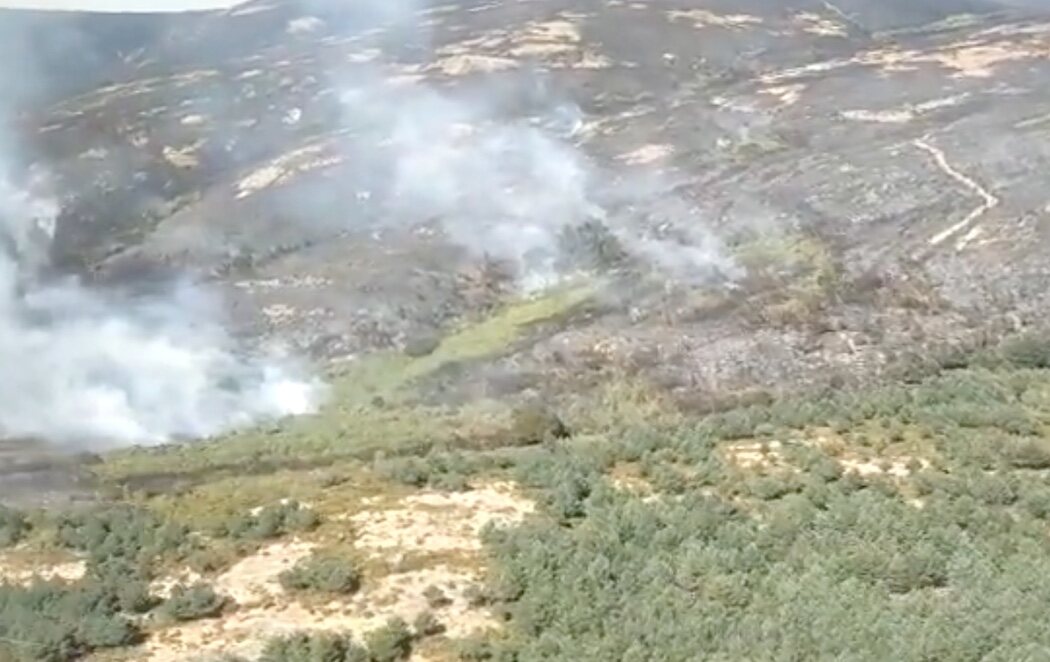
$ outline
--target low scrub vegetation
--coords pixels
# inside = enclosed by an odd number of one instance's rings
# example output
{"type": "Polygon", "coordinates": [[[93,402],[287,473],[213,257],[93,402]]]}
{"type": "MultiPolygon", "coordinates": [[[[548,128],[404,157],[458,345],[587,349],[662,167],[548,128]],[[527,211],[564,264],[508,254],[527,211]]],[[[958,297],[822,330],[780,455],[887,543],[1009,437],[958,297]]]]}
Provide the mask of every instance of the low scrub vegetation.
{"type": "Polygon", "coordinates": [[[312,555],[298,563],[290,569],[280,574],[279,579],[280,583],[285,589],[293,591],[309,591],[333,594],[349,594],[355,592],[360,587],[361,573],[353,562],[346,558],[327,555],[312,555]]]}
{"type": "Polygon", "coordinates": [[[75,586],[39,581],[25,587],[12,585],[0,586],[0,660],[60,662],[76,658],[95,650],[121,647],[136,643],[142,635],[125,608],[142,604],[126,605],[119,583],[107,583],[92,579],[75,586]]]}
{"type": "Polygon", "coordinates": [[[29,525],[28,520],[25,514],[16,510],[0,506],[0,549],[14,545],[21,541],[22,539],[29,530],[29,525]]]}
{"type": "Polygon", "coordinates": [[[841,392],[739,408],[670,430],[634,430],[598,445],[576,441],[536,452],[516,466],[515,477],[535,490],[545,514],[513,529],[493,529],[486,538],[493,565],[485,591],[485,601],[507,621],[507,631],[498,636],[460,643],[462,659],[639,660],[768,659],[771,650],[784,659],[1016,660],[1042,658],[1050,648],[1041,613],[1050,591],[1031,578],[1050,571],[1050,485],[1044,472],[1049,467],[1050,373],[1042,368],[1037,344],[1025,340],[1024,350],[1002,351],[1008,362],[943,371],[912,384],[891,385],[861,393],[841,392]],[[646,499],[614,485],[610,469],[630,462],[655,495],[646,499]],[[745,448],[755,458],[740,466],[730,448],[745,448]]]}
{"type": "Polygon", "coordinates": [[[408,659],[412,652],[413,634],[401,619],[393,619],[384,626],[367,634],[363,645],[358,643],[349,635],[320,632],[303,632],[270,640],[258,662],[397,662],[408,659]]]}
{"type": "Polygon", "coordinates": [[[354,642],[349,636],[329,633],[298,633],[290,636],[273,639],[267,644],[259,662],[371,662],[367,649],[354,642]]]}
{"type": "Polygon", "coordinates": [[[118,504],[98,509],[70,514],[60,517],[56,525],[56,539],[60,545],[86,554],[89,564],[100,569],[107,565],[119,561],[136,570],[136,575],[146,571],[143,567],[160,556],[185,553],[189,548],[188,528],[177,524],[164,521],[147,510],[129,505],[118,504]]]}
{"type": "MultiPolygon", "coordinates": [[[[406,659],[419,641],[465,660],[739,660],[788,659],[1007,661],[1046,658],[1050,636],[1041,624],[1050,593],[1037,579],[1050,570],[1050,371],[1041,358],[1045,343],[1027,336],[978,353],[933,362],[931,371],[862,391],[838,389],[803,397],[742,399],[731,407],[691,417],[676,409],[668,414],[661,399],[638,400],[642,406],[589,412],[564,407],[565,422],[546,410],[509,412],[502,447],[475,444],[404,447],[342,467],[353,477],[328,480],[304,469],[288,491],[327,515],[353,509],[364,498],[404,497],[407,487],[460,491],[489,480],[514,481],[536,501],[539,510],[518,525],[485,530],[488,576],[466,599],[471,608],[493,611],[502,628],[454,643],[442,637],[451,598],[436,586],[422,593],[428,611],[409,624],[398,620],[357,640],[338,634],[303,633],[268,642],[262,661],[385,662],[406,659]]],[[[216,530],[192,531],[155,514],[162,511],[190,524],[192,511],[120,505],[33,522],[32,541],[49,538],[87,560],[87,576],[79,583],[0,588],[0,659],[64,660],[139,640],[139,624],[216,616],[225,602],[206,586],[180,587],[163,603],[149,594],[149,581],[163,563],[185,564],[215,549],[254,549],[260,541],[301,534],[324,548],[278,576],[284,589],[304,597],[354,594],[366,566],[355,565],[341,519],[322,522],[313,510],[289,500],[228,518],[216,530]]],[[[214,520],[271,494],[283,475],[224,510],[214,520]]],[[[29,526],[18,516],[0,517],[13,542],[25,535],[29,526]]],[[[222,486],[207,494],[207,504],[223,502],[222,486]]],[[[202,487],[183,499],[202,498],[202,487]]]]}
{"type": "Polygon", "coordinates": [[[277,538],[292,533],[310,531],[318,526],[320,519],[312,510],[294,501],[289,501],[265,507],[256,512],[236,516],[222,524],[217,533],[237,539],[248,540],[265,540],[277,538]]]}
{"type": "Polygon", "coordinates": [[[217,594],[212,587],[204,583],[198,583],[191,586],[178,585],[173,588],[169,597],[158,610],[158,616],[163,620],[171,622],[182,622],[214,617],[220,614],[228,602],[226,598],[217,594]]]}

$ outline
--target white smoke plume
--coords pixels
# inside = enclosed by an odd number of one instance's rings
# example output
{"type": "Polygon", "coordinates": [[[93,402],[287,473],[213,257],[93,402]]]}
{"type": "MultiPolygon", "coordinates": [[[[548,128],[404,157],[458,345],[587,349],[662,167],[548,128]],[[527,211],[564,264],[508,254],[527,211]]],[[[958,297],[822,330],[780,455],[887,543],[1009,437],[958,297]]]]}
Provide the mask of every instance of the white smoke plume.
{"type": "MultiPolygon", "coordinates": [[[[596,221],[606,228],[632,256],[676,279],[694,283],[727,282],[740,273],[700,212],[672,193],[659,176],[625,173],[593,162],[579,143],[586,119],[576,104],[551,97],[534,78],[525,90],[492,83],[471,90],[439,89],[422,81],[408,83],[384,77],[380,64],[374,70],[343,83],[342,103],[348,128],[356,137],[350,157],[367,160],[392,183],[385,195],[390,213],[389,219],[436,220],[451,240],[475,252],[517,264],[525,289],[537,289],[558,279],[559,236],[569,227],[596,221]],[[512,118],[500,110],[506,97],[533,97],[525,113],[512,118]]],[[[402,30],[415,19],[409,2],[398,16],[402,30]]]]}
{"type": "Polygon", "coordinates": [[[96,449],[120,445],[160,443],[174,439],[204,437],[265,418],[307,413],[316,406],[321,387],[295,377],[275,359],[246,358],[222,326],[219,302],[197,287],[185,283],[162,295],[135,298],[90,291],[70,277],[48,278],[43,274],[59,208],[50,198],[23,190],[0,178],[0,236],[3,246],[0,262],[0,438],[38,438],[75,447],[96,449]]]}
{"type": "MultiPolygon", "coordinates": [[[[378,185],[384,211],[381,224],[436,220],[451,240],[477,253],[507,260],[519,266],[524,289],[537,289],[562,276],[567,266],[558,263],[560,238],[566,228],[596,222],[607,228],[630,254],[675,279],[699,282],[732,280],[737,270],[699,212],[672,193],[661,179],[627,175],[592,162],[579,142],[586,117],[574,104],[541,92],[529,100],[533,107],[507,115],[504,98],[519,91],[495,84],[468,90],[389,82],[384,64],[378,61],[368,72],[321,71],[340,82],[345,135],[353,136],[349,157],[368,164],[362,182],[339,182],[351,195],[357,187],[378,185]]],[[[304,413],[314,408],[323,389],[296,376],[280,358],[252,356],[224,329],[221,302],[200,287],[184,283],[162,295],[138,297],[89,289],[72,279],[48,275],[47,253],[58,210],[45,188],[29,192],[0,181],[0,362],[0,437],[41,437],[83,447],[156,442],[209,435],[265,418],[304,413]]],[[[413,0],[369,0],[355,5],[359,21],[384,24],[414,34],[418,43],[428,43],[426,21],[419,18],[422,4],[413,0]]]]}

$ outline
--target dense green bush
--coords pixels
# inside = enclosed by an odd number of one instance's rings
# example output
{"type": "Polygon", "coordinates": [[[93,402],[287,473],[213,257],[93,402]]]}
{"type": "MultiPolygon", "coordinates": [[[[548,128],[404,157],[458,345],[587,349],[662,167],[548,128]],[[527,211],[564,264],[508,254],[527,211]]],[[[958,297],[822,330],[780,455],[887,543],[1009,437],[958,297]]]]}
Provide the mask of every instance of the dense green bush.
{"type": "Polygon", "coordinates": [[[413,635],[405,622],[399,618],[392,618],[382,627],[369,633],[366,639],[370,662],[395,662],[408,659],[412,650],[413,635]]]}
{"type": "Polygon", "coordinates": [[[221,525],[216,533],[237,539],[252,540],[265,540],[277,538],[296,532],[311,531],[319,525],[320,519],[314,511],[294,501],[290,500],[279,504],[265,507],[254,513],[235,516],[221,525]]]}
{"type": "Polygon", "coordinates": [[[104,508],[65,515],[59,518],[57,524],[57,540],[62,545],[88,554],[89,563],[102,564],[117,558],[140,566],[159,556],[170,553],[181,553],[187,549],[188,532],[185,527],[161,520],[147,510],[127,505],[112,505],[104,508]]]}
{"type": "Polygon", "coordinates": [[[1009,465],[1017,468],[1038,469],[1050,468],[1050,442],[1040,438],[1007,439],[1001,450],[1002,457],[1007,461],[1009,465]]]}
{"type": "Polygon", "coordinates": [[[90,580],[71,587],[61,583],[37,582],[29,586],[0,586],[0,659],[52,662],[65,662],[97,649],[114,648],[133,644],[140,639],[140,633],[134,624],[121,613],[121,600],[116,587],[90,580]]]}
{"type": "MultiPolygon", "coordinates": [[[[159,602],[150,594],[149,583],[153,564],[168,555],[179,557],[190,547],[187,529],[162,520],[145,509],[124,505],[111,505],[61,515],[54,518],[55,540],[58,545],[80,552],[86,557],[85,578],[72,584],[38,581],[29,586],[0,586],[0,659],[57,661],[74,659],[98,649],[115,648],[133,644],[141,638],[134,615],[149,612],[159,602]]],[[[186,604],[194,604],[197,609],[203,608],[200,594],[194,593],[186,604]]]]}
{"type": "MultiPolygon", "coordinates": [[[[1033,647],[1050,647],[1050,636],[1040,623],[1050,588],[1030,580],[1050,571],[1050,543],[1042,519],[1050,510],[1050,494],[1039,477],[961,470],[951,474],[926,468],[910,479],[923,495],[921,507],[909,501],[898,482],[824,470],[792,478],[801,491],[786,491],[779,486],[745,488],[746,508],[692,483],[677,497],[643,500],[586,478],[590,490],[576,490],[570,526],[566,526],[564,500],[558,497],[572,481],[571,460],[552,452],[543,468],[537,460],[524,474],[541,493],[549,519],[532,519],[517,528],[488,530],[486,543],[495,560],[486,592],[508,620],[508,635],[473,642],[461,652],[464,659],[624,660],[767,659],[774,650],[778,659],[1014,660],[1033,647]]],[[[715,483],[728,494],[740,494],[739,486],[715,483]]],[[[575,476],[593,476],[577,465],[575,476]]]]}
{"type": "Polygon", "coordinates": [[[1043,334],[1030,333],[1004,342],[1001,348],[1001,354],[1011,365],[1022,368],[1036,368],[1041,369],[1050,368],[1050,338],[1043,334]]]}
{"type": "Polygon", "coordinates": [[[407,659],[411,653],[413,638],[412,634],[404,620],[394,618],[382,627],[366,635],[367,647],[359,645],[348,635],[322,632],[302,632],[270,640],[266,645],[259,662],[394,662],[407,659]]]}
{"type": "Polygon", "coordinates": [[[226,598],[216,593],[212,587],[203,583],[198,583],[191,586],[178,585],[173,588],[169,597],[158,610],[158,616],[165,621],[182,622],[216,617],[222,612],[228,602],[226,598]]]}
{"type": "Polygon", "coordinates": [[[286,589],[296,591],[313,591],[326,593],[347,594],[355,592],[360,587],[361,573],[353,562],[346,558],[323,555],[314,555],[298,562],[295,566],[279,575],[280,584],[286,589]]]}
{"type": "Polygon", "coordinates": [[[428,486],[436,489],[452,491],[460,491],[469,488],[468,476],[475,472],[479,463],[459,452],[441,451],[434,450],[423,457],[378,458],[374,461],[373,468],[380,477],[395,482],[414,487],[428,486]]]}
{"type": "Polygon", "coordinates": [[[328,633],[297,633],[289,636],[276,638],[269,641],[263,651],[260,662],[370,662],[368,651],[355,643],[350,636],[328,633]]]}
{"type": "Polygon", "coordinates": [[[0,548],[8,547],[17,544],[29,530],[29,523],[24,513],[0,505],[0,548]]]}

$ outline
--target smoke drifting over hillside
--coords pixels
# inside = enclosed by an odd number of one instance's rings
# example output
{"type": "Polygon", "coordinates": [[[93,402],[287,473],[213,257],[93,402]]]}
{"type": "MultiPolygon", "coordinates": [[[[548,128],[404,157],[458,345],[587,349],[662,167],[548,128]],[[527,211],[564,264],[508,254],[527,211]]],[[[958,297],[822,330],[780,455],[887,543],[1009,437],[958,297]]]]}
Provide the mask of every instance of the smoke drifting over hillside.
{"type": "Polygon", "coordinates": [[[0,188],[0,210],[5,251],[0,257],[0,364],[5,372],[0,379],[0,434],[6,437],[38,437],[79,447],[162,442],[176,438],[206,436],[265,417],[306,413],[316,404],[316,386],[293,378],[275,364],[245,358],[222,327],[218,303],[208,293],[185,283],[162,295],[139,298],[115,297],[86,289],[72,278],[45,279],[46,256],[58,209],[52,201],[4,183],[0,188]]]}
{"type": "MultiPolygon", "coordinates": [[[[482,77],[468,86],[438,88],[419,79],[408,84],[384,81],[380,62],[373,73],[350,82],[342,96],[348,123],[372,131],[378,147],[366,150],[365,158],[390,169],[398,218],[437,218],[451,238],[474,251],[518,264],[526,290],[558,278],[559,238],[567,229],[587,223],[600,224],[631,255],[674,278],[691,282],[726,281],[738,272],[699,213],[667,189],[671,188],[654,173],[621,172],[596,164],[581,147],[588,120],[575,101],[557,96],[542,73],[518,71],[511,77],[482,77]]],[[[381,21],[392,33],[413,35],[413,42],[431,45],[429,4],[417,0],[376,1],[363,3],[362,15],[381,21]]],[[[435,65],[435,55],[419,67],[422,71],[435,65]]],[[[575,267],[562,261],[561,270],[575,267]]]]}
{"type": "Polygon", "coordinates": [[[574,266],[561,261],[559,239],[567,229],[587,223],[601,224],[629,254],[677,279],[700,283],[731,278],[737,270],[697,211],[665,190],[658,179],[618,173],[594,164],[575,143],[584,120],[576,106],[546,99],[547,106],[525,119],[500,119],[495,111],[499,89],[489,95],[440,92],[423,84],[393,86],[371,79],[349,86],[342,97],[349,124],[374,135],[375,145],[364,157],[390,171],[392,216],[409,219],[436,218],[451,239],[478,254],[501,258],[518,266],[527,290],[549,283],[574,266]]]}
{"type": "MultiPolygon", "coordinates": [[[[15,135],[0,134],[0,378],[0,438],[40,438],[75,448],[101,448],[138,443],[159,443],[175,439],[208,436],[265,418],[305,413],[316,406],[320,391],[316,384],[295,378],[281,358],[252,355],[224,330],[221,302],[211,293],[186,281],[148,297],[91,290],[72,276],[56,273],[49,258],[60,210],[57,192],[50,189],[46,169],[37,167],[26,176],[16,164],[32,163],[38,156],[21,149],[15,135]]],[[[64,84],[54,65],[62,54],[74,67],[96,58],[85,46],[94,43],[64,20],[46,44],[34,43],[31,36],[45,27],[47,16],[11,13],[0,17],[0,35],[8,36],[4,52],[19,52],[0,65],[0,83],[9,91],[0,107],[0,121],[10,122],[23,105],[64,84]]]]}
{"type": "MultiPolygon", "coordinates": [[[[331,81],[339,90],[340,125],[322,128],[349,137],[346,160],[353,159],[362,181],[340,180],[338,195],[373,195],[383,211],[379,224],[434,222],[452,241],[479,256],[492,256],[516,265],[522,288],[529,292],[547,285],[580,266],[563,259],[566,228],[599,227],[633,260],[673,279],[703,283],[732,281],[737,270],[700,214],[656,176],[622,173],[591,161],[581,146],[587,119],[575,103],[546,92],[541,80],[520,75],[498,84],[482,77],[467,87],[437,87],[423,80],[392,82],[388,74],[405,64],[379,58],[374,63],[310,72],[331,81]],[[507,110],[506,96],[525,95],[529,108],[507,110]]],[[[146,443],[209,435],[264,418],[309,412],[317,403],[319,387],[291,376],[282,359],[253,356],[225,330],[221,300],[187,280],[163,293],[138,297],[86,288],[71,277],[52,274],[47,257],[60,210],[42,175],[35,184],[0,184],[0,231],[7,250],[0,257],[0,394],[0,435],[41,437],[80,445],[146,443]]],[[[312,41],[315,28],[357,34],[407,35],[424,53],[430,44],[424,3],[408,0],[371,0],[340,9],[339,3],[304,0],[281,8],[293,17],[283,38],[312,41]]],[[[288,186],[285,204],[305,208],[318,203],[288,186]]],[[[20,70],[0,71],[0,84],[36,69],[8,57],[20,70]]],[[[6,164],[33,162],[35,155],[7,151],[6,164]]],[[[252,138],[283,147],[281,134],[252,138]]],[[[291,224],[280,231],[307,235],[312,229],[291,224]]],[[[22,81],[23,98],[44,96],[22,81]]],[[[424,73],[432,62],[423,56],[417,70],[424,73]]],[[[227,241],[208,237],[209,250],[227,241]]],[[[227,95],[214,89],[210,104],[227,95]]],[[[362,36],[361,49],[374,46],[362,36]]],[[[80,46],[92,40],[70,39],[80,46]]],[[[223,53],[237,46],[223,43],[223,53]]]]}

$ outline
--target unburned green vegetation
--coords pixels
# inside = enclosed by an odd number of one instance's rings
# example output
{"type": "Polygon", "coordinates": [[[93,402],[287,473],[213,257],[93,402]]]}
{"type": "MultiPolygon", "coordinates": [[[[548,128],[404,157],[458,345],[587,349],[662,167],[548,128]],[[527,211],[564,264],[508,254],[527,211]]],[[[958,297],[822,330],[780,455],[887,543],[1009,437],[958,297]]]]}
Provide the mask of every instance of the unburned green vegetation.
{"type": "Polygon", "coordinates": [[[1050,594],[1036,578],[1050,570],[1050,525],[1047,426],[1050,421],[1050,373],[1040,367],[1043,345],[1030,338],[983,359],[985,366],[946,371],[914,384],[891,385],[861,393],[832,393],[728,411],[670,431],[638,431],[601,443],[569,444],[517,467],[518,479],[536,489],[547,515],[515,529],[493,531],[487,541],[493,560],[486,600],[508,623],[502,635],[462,643],[466,659],[653,660],[825,659],[982,660],[1042,659],[1050,650],[1040,613],[1050,594]],[[652,495],[642,498],[612,481],[613,468],[633,465],[652,495]]]}
{"type": "Polygon", "coordinates": [[[789,398],[755,398],[714,414],[687,415],[648,384],[621,379],[595,391],[588,405],[511,410],[503,445],[438,444],[412,450],[397,443],[374,456],[234,477],[214,476],[182,491],[129,493],[132,502],[55,517],[18,528],[22,541],[47,542],[87,559],[86,577],[76,582],[9,585],[0,591],[5,638],[33,644],[8,647],[22,659],[71,659],[93,649],[128,645],[185,618],[223,618],[225,599],[205,585],[176,587],[164,601],[147,587],[161,568],[180,567],[215,550],[228,550],[234,559],[279,538],[306,538],[314,547],[274,577],[290,599],[306,605],[360,599],[386,576],[427,566],[398,547],[363,560],[355,554],[355,515],[390,506],[402,514],[406,498],[419,491],[467,495],[491,481],[515,482],[539,507],[521,523],[488,528],[480,556],[457,551],[434,555],[448,565],[460,554],[471,568],[483,559],[487,568],[479,589],[458,594],[457,608],[491,613],[499,627],[452,638],[447,624],[454,598],[436,586],[418,589],[422,610],[369,633],[307,632],[270,641],[261,660],[399,660],[422,645],[448,660],[729,660],[802,659],[1002,660],[1041,659],[1050,649],[1042,618],[1050,593],[1038,580],[1050,570],[1050,371],[1044,359],[1048,343],[1031,334],[989,349],[931,362],[925,374],[856,392],[840,389],[789,398]],[[91,629],[67,616],[78,609],[92,614],[91,629]]]}
{"type": "Polygon", "coordinates": [[[83,577],[64,581],[29,578],[25,583],[11,582],[0,584],[0,659],[57,661],[74,659],[95,650],[124,647],[139,642],[145,634],[143,615],[155,611],[157,616],[170,615],[184,621],[208,615],[202,608],[205,587],[194,587],[189,593],[177,589],[166,601],[152,594],[149,582],[166,562],[183,558],[195,548],[186,527],[161,519],[146,509],[124,504],[116,504],[59,515],[42,524],[45,528],[36,544],[69,550],[84,559],[83,577]]]}
{"type": "Polygon", "coordinates": [[[358,643],[349,635],[338,633],[316,633],[304,632],[272,639],[267,644],[259,662],[396,662],[409,659],[416,636],[401,619],[392,619],[383,626],[365,635],[363,643],[358,643]]]}
{"type": "Polygon", "coordinates": [[[291,533],[309,531],[317,527],[320,521],[318,515],[312,510],[292,500],[277,504],[263,507],[254,512],[242,513],[233,516],[218,525],[215,531],[216,535],[249,540],[265,540],[277,538],[291,533]]]}
{"type": "Polygon", "coordinates": [[[332,594],[347,594],[355,592],[360,586],[361,572],[350,559],[338,556],[315,554],[299,562],[294,567],[280,574],[279,581],[284,588],[293,591],[307,591],[332,594]]]}
{"type": "Polygon", "coordinates": [[[17,543],[25,536],[29,529],[29,523],[25,514],[17,510],[0,506],[0,548],[8,547],[17,543]]]}
{"type": "Polygon", "coordinates": [[[218,616],[229,601],[217,594],[212,587],[204,583],[198,583],[189,586],[177,585],[172,588],[170,595],[157,612],[161,619],[174,622],[189,621],[218,616]]]}

